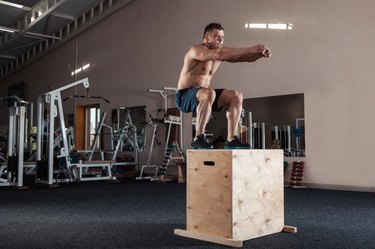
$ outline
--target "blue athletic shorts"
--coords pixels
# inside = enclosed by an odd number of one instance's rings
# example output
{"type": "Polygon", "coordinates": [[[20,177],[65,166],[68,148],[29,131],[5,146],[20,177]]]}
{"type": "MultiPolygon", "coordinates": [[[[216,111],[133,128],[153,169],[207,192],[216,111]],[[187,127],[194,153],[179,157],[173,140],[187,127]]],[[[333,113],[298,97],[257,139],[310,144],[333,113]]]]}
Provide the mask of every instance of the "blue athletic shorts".
{"type": "MultiPolygon", "coordinates": [[[[201,88],[197,87],[192,87],[190,88],[182,89],[177,91],[175,98],[176,105],[180,111],[185,112],[195,112],[197,107],[196,95],[198,90],[201,88]]],[[[223,107],[219,108],[218,105],[218,100],[224,89],[214,89],[216,93],[216,97],[212,106],[212,111],[220,111],[223,107]]]]}

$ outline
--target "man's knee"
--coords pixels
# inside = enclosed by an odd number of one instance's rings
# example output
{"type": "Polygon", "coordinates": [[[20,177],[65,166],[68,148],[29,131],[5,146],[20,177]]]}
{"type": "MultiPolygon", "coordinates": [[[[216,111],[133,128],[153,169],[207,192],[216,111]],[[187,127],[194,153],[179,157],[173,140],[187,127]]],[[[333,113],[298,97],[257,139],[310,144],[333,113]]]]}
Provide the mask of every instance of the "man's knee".
{"type": "Polygon", "coordinates": [[[205,100],[211,102],[211,103],[215,100],[216,94],[214,90],[215,89],[209,88],[202,88],[199,90],[198,99],[201,101],[205,100]]]}
{"type": "Polygon", "coordinates": [[[236,90],[234,90],[233,93],[232,97],[232,101],[235,102],[242,104],[243,98],[243,94],[240,92],[236,90]]]}
{"type": "Polygon", "coordinates": [[[242,92],[236,91],[235,92],[235,93],[238,99],[242,101],[243,100],[243,96],[242,92]]]}

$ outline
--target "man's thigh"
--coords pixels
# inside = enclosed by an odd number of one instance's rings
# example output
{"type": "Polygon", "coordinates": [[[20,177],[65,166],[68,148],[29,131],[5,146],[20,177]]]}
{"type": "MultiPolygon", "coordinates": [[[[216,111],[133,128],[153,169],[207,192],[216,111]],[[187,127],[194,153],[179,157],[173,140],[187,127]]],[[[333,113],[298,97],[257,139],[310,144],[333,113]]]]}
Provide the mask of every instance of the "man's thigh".
{"type": "Polygon", "coordinates": [[[229,105],[236,97],[237,92],[233,90],[230,90],[224,89],[218,99],[218,107],[221,108],[228,108],[229,105]]]}
{"type": "Polygon", "coordinates": [[[197,93],[199,92],[199,88],[190,88],[188,89],[187,89],[180,91],[176,94],[176,99],[175,97],[176,104],[180,111],[185,112],[192,112],[196,111],[197,103],[197,93]]]}

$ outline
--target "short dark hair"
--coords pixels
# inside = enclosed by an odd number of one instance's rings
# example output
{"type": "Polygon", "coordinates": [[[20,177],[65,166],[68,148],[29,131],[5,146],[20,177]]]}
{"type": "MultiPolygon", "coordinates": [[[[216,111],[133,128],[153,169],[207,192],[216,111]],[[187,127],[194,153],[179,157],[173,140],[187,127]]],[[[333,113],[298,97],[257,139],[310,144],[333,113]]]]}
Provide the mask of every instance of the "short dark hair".
{"type": "Polygon", "coordinates": [[[224,30],[224,29],[220,23],[212,23],[208,24],[205,28],[204,33],[203,35],[204,35],[208,32],[214,29],[223,30],[224,30]]]}

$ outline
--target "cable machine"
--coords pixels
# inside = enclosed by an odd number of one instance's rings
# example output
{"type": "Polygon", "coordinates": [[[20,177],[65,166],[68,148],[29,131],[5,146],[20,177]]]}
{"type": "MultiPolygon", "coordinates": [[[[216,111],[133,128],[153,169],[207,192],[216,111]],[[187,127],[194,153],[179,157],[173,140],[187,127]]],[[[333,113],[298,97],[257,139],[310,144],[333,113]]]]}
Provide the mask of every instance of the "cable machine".
{"type": "Polygon", "coordinates": [[[111,167],[110,163],[93,163],[89,164],[71,163],[71,159],[66,130],[61,96],[61,92],[79,85],[83,85],[87,89],[89,86],[88,77],[83,79],[38,96],[37,105],[37,157],[37,166],[35,182],[45,184],[52,185],[57,181],[54,177],[54,162],[56,158],[58,162],[63,168],[63,171],[66,176],[65,179],[61,179],[61,181],[75,181],[82,180],[82,168],[95,167],[101,167],[106,168],[107,177],[100,179],[112,179],[110,167],[111,167]],[[55,129],[55,124],[57,124],[61,136],[59,145],[55,143],[55,137],[57,129],[55,129]]]}
{"type": "Polygon", "coordinates": [[[0,100],[7,100],[8,102],[9,121],[8,142],[7,155],[5,161],[5,165],[0,165],[0,186],[12,186],[23,187],[23,178],[24,156],[25,137],[26,115],[26,105],[29,103],[25,101],[16,96],[9,96],[7,97],[0,98],[0,100]],[[6,178],[2,178],[1,175],[6,175],[6,178]]]}

